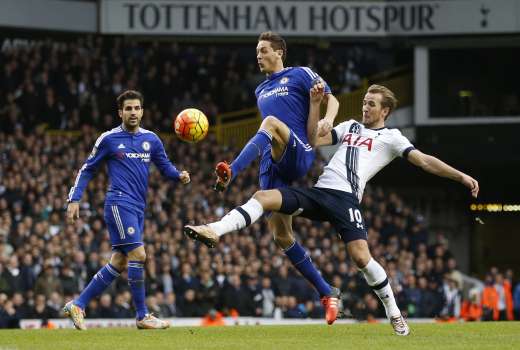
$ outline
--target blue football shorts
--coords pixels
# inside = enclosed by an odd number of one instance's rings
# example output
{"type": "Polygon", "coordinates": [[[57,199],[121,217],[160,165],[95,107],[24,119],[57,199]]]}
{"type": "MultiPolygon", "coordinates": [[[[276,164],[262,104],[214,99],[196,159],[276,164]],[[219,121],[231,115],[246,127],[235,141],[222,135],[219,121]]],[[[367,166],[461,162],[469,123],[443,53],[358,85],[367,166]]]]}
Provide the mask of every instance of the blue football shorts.
{"type": "Polygon", "coordinates": [[[112,250],[119,251],[125,254],[143,244],[144,214],[142,211],[130,207],[113,204],[104,206],[104,217],[109,232],[112,250]]]}
{"type": "Polygon", "coordinates": [[[288,187],[279,189],[282,195],[282,204],[279,211],[284,214],[293,215],[299,215],[315,221],[327,221],[331,223],[343,241],[347,243],[351,241],[360,239],[367,240],[367,233],[365,225],[360,209],[357,197],[348,192],[324,188],[304,188],[288,187]]]}
{"type": "Polygon", "coordinates": [[[315,157],[315,153],[311,146],[303,143],[291,129],[288,143],[280,160],[276,161],[272,158],[271,147],[267,147],[262,156],[259,169],[259,181],[260,189],[264,190],[284,187],[288,187],[294,181],[306,175],[311,167],[315,157]]]}

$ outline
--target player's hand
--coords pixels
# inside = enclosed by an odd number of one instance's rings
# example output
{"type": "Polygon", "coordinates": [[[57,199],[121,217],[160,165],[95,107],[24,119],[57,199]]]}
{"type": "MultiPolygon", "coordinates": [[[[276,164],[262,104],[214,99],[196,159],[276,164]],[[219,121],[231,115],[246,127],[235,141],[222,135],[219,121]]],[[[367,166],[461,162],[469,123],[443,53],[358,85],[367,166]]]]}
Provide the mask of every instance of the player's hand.
{"type": "Polygon", "coordinates": [[[324,85],[323,81],[319,80],[314,84],[310,90],[310,102],[313,103],[321,103],[322,100],[324,96],[325,85],[324,85]]]}
{"type": "Polygon", "coordinates": [[[477,181],[471,177],[465,174],[462,175],[461,183],[467,187],[471,190],[471,193],[474,198],[477,198],[479,190],[479,185],[477,181]]]}
{"type": "Polygon", "coordinates": [[[190,178],[190,174],[186,171],[182,171],[180,174],[180,175],[179,179],[182,184],[186,184],[190,183],[191,179],[190,178]]]}
{"type": "Polygon", "coordinates": [[[72,202],[68,204],[67,209],[67,220],[69,224],[73,224],[75,221],[75,220],[79,218],[79,202],[72,202]]]}
{"type": "Polygon", "coordinates": [[[318,135],[319,137],[323,137],[329,134],[331,131],[333,127],[333,125],[326,119],[320,119],[318,123],[318,135]]]}

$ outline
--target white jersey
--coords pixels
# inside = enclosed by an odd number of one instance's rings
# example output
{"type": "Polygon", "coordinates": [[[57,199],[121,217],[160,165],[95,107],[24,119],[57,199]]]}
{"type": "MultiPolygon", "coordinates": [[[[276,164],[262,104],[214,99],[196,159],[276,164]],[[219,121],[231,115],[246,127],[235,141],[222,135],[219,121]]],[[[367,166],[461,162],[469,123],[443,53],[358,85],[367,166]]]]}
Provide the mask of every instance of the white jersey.
{"type": "Polygon", "coordinates": [[[364,189],[369,180],[397,156],[407,156],[414,147],[407,138],[403,136],[399,130],[386,128],[376,129],[365,128],[362,124],[354,120],[350,120],[337,125],[331,132],[337,136],[337,143],[341,144],[325,168],[315,187],[339,190],[352,193],[361,201],[364,189]]]}

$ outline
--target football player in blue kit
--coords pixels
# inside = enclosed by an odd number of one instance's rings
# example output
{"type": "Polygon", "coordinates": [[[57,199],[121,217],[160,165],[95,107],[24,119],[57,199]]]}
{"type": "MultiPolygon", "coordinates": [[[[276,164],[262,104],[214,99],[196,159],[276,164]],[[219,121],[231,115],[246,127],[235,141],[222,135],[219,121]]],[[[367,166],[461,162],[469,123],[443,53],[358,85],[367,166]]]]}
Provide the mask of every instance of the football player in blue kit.
{"type": "Polygon", "coordinates": [[[139,329],[164,329],[169,327],[169,323],[155,317],[149,313],[145,303],[144,264],[146,256],[143,244],[144,214],[150,164],[154,163],[164,177],[183,184],[190,183],[190,174],[185,171],[179,172],[167,157],[162,141],[154,132],[141,128],[140,123],[143,113],[143,98],[140,92],[129,90],[124,92],[117,98],[118,112],[122,120],[121,125],[99,136],[90,155],[78,173],[74,184],[70,191],[68,199],[67,216],[69,223],[73,223],[79,216],[79,202],[86,187],[103,161],[107,162],[108,173],[110,184],[106,194],[104,216],[110,236],[113,253],[109,263],[99,270],[77,299],[67,303],[64,308],[64,313],[71,319],[78,330],[86,329],[84,321],[86,307],[91,299],[99,296],[127,267],[129,284],[136,310],[136,324],[139,329]]]}
{"type": "MultiPolygon", "coordinates": [[[[329,86],[313,71],[307,67],[284,67],[284,62],[287,54],[286,43],[279,34],[271,32],[265,32],[259,35],[256,51],[260,71],[266,74],[266,80],[257,87],[255,92],[258,107],[263,120],[258,131],[249,141],[235,160],[229,165],[225,162],[218,163],[216,167],[217,181],[214,189],[223,191],[235,177],[260,156],[259,183],[261,190],[287,187],[295,180],[304,176],[309,170],[315,157],[315,152],[308,140],[308,133],[317,127],[308,123],[309,107],[309,91],[315,84],[323,84],[325,91],[326,114],[318,123],[319,135],[326,135],[330,132],[340,104],[331,93],[329,86]]],[[[296,269],[316,288],[326,311],[327,322],[332,325],[338,314],[337,304],[340,290],[332,288],[322,277],[312,262],[309,255],[295,239],[292,233],[292,217],[279,213],[273,213],[267,218],[276,243],[282,249],[296,269]]],[[[186,230],[186,235],[195,239],[200,239],[196,233],[186,230]]],[[[214,243],[202,240],[200,241],[211,247],[214,243]]]]}

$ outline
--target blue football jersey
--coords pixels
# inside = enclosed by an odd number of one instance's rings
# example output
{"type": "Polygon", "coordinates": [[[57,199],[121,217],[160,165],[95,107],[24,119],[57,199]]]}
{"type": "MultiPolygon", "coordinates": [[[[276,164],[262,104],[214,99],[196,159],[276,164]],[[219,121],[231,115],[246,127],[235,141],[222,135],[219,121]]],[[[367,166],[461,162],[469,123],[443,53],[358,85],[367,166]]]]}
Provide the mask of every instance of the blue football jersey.
{"type": "MultiPolygon", "coordinates": [[[[320,76],[307,67],[287,67],[279,72],[272,74],[256,88],[255,93],[257,100],[257,104],[262,117],[273,116],[285,123],[296,135],[303,142],[308,145],[307,128],[307,123],[309,111],[310,98],[309,91],[316,79],[321,79],[320,76]]],[[[325,83],[325,94],[331,93],[330,87],[325,83]]]]}
{"type": "Polygon", "coordinates": [[[135,133],[127,132],[120,126],[102,134],[96,141],[92,152],[78,173],[74,184],[69,193],[68,201],[79,201],[88,183],[92,178],[100,165],[105,159],[107,162],[108,174],[110,182],[105,201],[105,205],[119,204],[133,207],[141,210],[145,210],[150,162],[154,163],[164,177],[174,180],[179,180],[180,173],[167,157],[162,141],[156,134],[148,130],[141,128],[135,133]]]}

